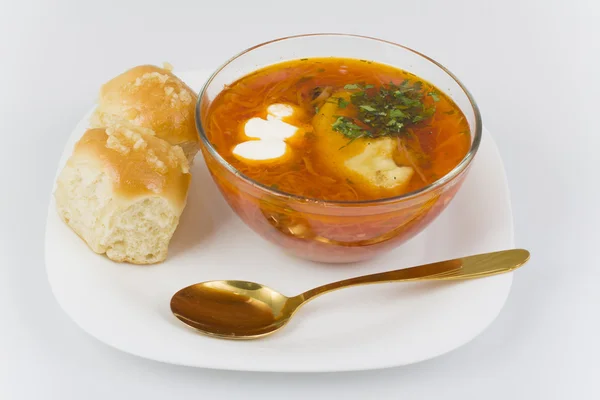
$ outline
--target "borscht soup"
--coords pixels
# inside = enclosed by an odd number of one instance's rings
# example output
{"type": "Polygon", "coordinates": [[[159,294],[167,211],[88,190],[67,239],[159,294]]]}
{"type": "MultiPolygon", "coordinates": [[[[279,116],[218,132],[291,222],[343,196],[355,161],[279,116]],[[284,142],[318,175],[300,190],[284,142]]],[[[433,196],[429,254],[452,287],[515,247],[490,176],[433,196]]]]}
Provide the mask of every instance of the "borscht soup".
{"type": "MultiPolygon", "coordinates": [[[[475,102],[461,83],[441,65],[411,49],[378,39],[343,34],[314,34],[277,39],[254,47],[229,60],[208,80],[199,96],[196,120],[204,160],[213,179],[224,198],[240,219],[257,234],[291,255],[317,262],[343,263],[365,260],[397,247],[419,233],[443,211],[460,188],[481,140],[481,119],[475,102]]],[[[210,215],[217,231],[224,215],[210,215]]],[[[233,237],[227,251],[235,251],[237,238],[233,237]]],[[[260,263],[260,258],[248,261],[260,263]]]]}
{"type": "Polygon", "coordinates": [[[261,184],[285,193],[317,200],[340,202],[364,201],[390,198],[422,189],[444,176],[458,165],[470,149],[471,141],[469,125],[461,109],[437,87],[412,73],[373,61],[333,57],[292,60],[262,68],[226,86],[207,109],[203,123],[207,137],[219,154],[240,173],[261,184]]]}

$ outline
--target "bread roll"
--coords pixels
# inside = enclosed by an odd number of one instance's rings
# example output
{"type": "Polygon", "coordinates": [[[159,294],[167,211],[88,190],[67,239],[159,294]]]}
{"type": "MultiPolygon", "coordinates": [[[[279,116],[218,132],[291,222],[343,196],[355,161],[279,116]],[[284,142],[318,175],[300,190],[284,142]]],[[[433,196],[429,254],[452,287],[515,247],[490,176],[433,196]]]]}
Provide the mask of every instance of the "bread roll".
{"type": "Polygon", "coordinates": [[[114,78],[102,86],[99,97],[98,106],[91,119],[91,125],[95,128],[109,127],[120,124],[143,133],[155,135],[173,145],[177,145],[182,148],[190,164],[198,150],[198,136],[195,125],[195,104],[196,94],[185,84],[168,70],[150,65],[144,65],[133,68],[114,78]]]}
{"type": "Polygon", "coordinates": [[[189,166],[182,149],[152,135],[141,134],[119,125],[105,129],[89,129],[75,146],[74,151],[58,178],[55,196],[58,212],[62,218],[95,252],[107,255],[111,260],[141,264],[148,264],[163,261],[166,257],[169,242],[178,224],[180,216],[185,206],[187,193],[190,181],[189,166]]]}

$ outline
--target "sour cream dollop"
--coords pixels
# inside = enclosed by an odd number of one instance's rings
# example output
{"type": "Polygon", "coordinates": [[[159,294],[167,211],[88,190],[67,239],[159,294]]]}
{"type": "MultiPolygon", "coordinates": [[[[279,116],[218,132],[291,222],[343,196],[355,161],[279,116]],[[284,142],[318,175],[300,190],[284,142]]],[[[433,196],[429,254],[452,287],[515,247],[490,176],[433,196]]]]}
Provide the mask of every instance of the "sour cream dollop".
{"type": "Polygon", "coordinates": [[[293,115],[294,111],[292,106],[284,104],[273,104],[267,107],[267,120],[257,117],[249,119],[244,126],[244,133],[248,138],[259,139],[257,140],[250,140],[237,144],[233,150],[233,154],[238,157],[245,159],[259,161],[272,160],[284,156],[288,149],[285,140],[290,138],[298,132],[299,128],[284,121],[282,119],[293,115]]]}

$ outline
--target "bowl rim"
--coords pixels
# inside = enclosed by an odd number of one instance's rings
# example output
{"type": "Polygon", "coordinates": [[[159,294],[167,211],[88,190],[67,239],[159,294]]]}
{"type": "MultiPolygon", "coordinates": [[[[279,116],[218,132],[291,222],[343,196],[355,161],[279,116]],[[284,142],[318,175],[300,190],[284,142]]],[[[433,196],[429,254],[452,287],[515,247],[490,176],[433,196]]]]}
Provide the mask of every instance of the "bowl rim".
{"type": "Polygon", "coordinates": [[[312,33],[294,35],[282,37],[258,44],[243,50],[226,61],[215,70],[206,81],[198,95],[195,107],[195,125],[204,147],[219,163],[236,176],[252,186],[271,195],[282,197],[304,203],[313,203],[330,206],[351,206],[382,205],[412,199],[443,186],[458,176],[469,166],[478,150],[482,139],[482,120],[479,108],[474,98],[462,82],[442,64],[423,54],[406,46],[387,40],[363,35],[339,33],[312,33]],[[202,125],[201,112],[202,101],[208,88],[216,76],[228,65],[241,56],[258,48],[282,41],[307,37],[324,37],[333,36],[372,40],[398,47],[411,52],[429,61],[442,70],[455,81],[467,97],[473,110],[475,119],[474,136],[469,150],[462,160],[450,171],[437,180],[419,189],[396,196],[370,200],[346,201],[333,201],[297,195],[276,189],[261,183],[245,175],[239,171],[218,153],[206,135],[202,125]]]}

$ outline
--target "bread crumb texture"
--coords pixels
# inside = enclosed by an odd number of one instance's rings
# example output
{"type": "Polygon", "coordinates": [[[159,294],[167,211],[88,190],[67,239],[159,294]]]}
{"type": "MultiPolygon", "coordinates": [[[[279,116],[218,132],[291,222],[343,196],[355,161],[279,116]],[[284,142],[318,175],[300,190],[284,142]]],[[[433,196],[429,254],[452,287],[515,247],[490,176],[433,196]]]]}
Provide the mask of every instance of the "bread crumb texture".
{"type": "Polygon", "coordinates": [[[118,125],[107,129],[89,129],[77,144],[73,154],[58,177],[55,195],[57,210],[62,219],[97,253],[106,255],[114,261],[147,264],[163,261],[167,257],[168,246],[185,205],[190,180],[188,163],[181,149],[151,135],[145,135],[122,126],[118,125]]]}
{"type": "Polygon", "coordinates": [[[90,121],[93,127],[97,128],[110,127],[116,124],[127,125],[131,130],[140,128],[142,133],[151,134],[165,140],[172,145],[179,145],[184,151],[186,157],[191,163],[198,150],[198,137],[195,125],[195,106],[194,101],[196,94],[184,83],[167,69],[146,65],[133,68],[120,75],[103,85],[100,93],[99,104],[90,121]]]}
{"type": "Polygon", "coordinates": [[[138,92],[148,88],[152,89],[156,86],[160,86],[163,87],[165,101],[174,109],[191,105],[193,101],[193,98],[180,81],[175,77],[157,72],[149,72],[151,73],[146,73],[139,77],[133,82],[128,84],[125,90],[128,90],[133,95],[137,94],[138,92]]]}
{"type": "Polygon", "coordinates": [[[169,169],[179,168],[183,174],[189,173],[189,164],[180,146],[171,146],[166,142],[161,139],[155,138],[149,139],[155,142],[153,148],[148,148],[148,143],[143,134],[122,125],[118,124],[105,129],[107,135],[106,148],[116,151],[122,156],[126,156],[133,152],[145,152],[144,159],[150,168],[162,175],[168,174],[169,169]],[[157,155],[157,150],[162,154],[157,155]]]}

